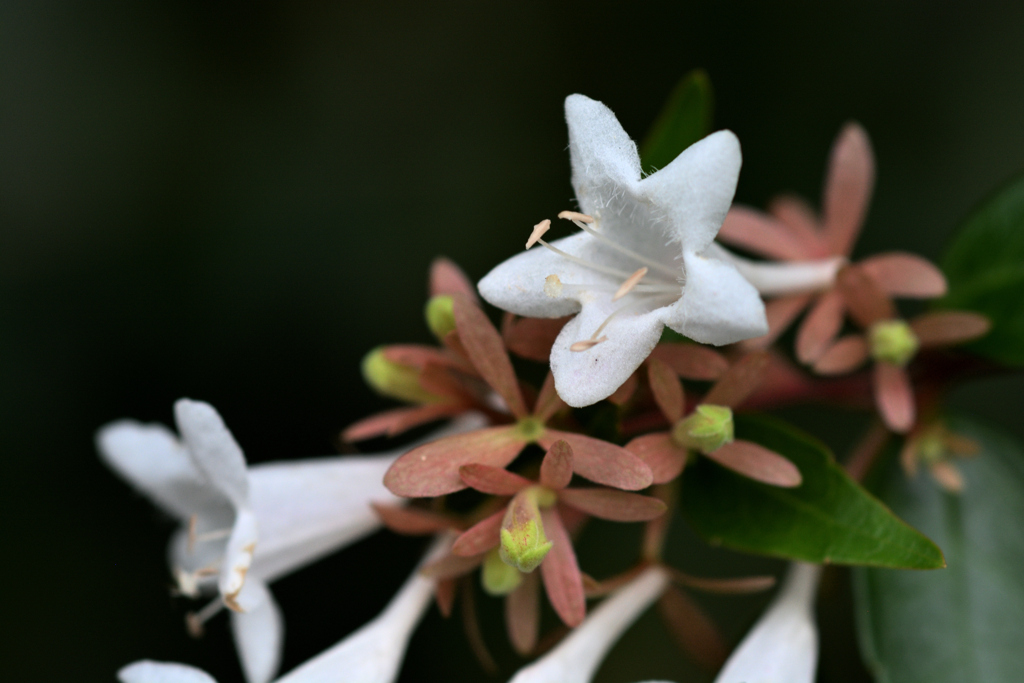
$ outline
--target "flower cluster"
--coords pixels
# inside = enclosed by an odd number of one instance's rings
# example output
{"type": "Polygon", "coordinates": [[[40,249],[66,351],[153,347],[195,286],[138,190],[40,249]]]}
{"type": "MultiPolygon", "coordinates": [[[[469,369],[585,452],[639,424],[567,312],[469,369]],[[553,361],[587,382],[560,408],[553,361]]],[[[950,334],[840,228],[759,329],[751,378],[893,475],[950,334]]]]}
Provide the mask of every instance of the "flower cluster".
{"type": "MultiPolygon", "coordinates": [[[[377,392],[409,404],[361,420],[341,433],[349,443],[395,436],[431,422],[447,421],[429,437],[382,454],[293,460],[247,467],[242,451],[211,405],[183,398],[174,405],[178,436],[162,426],[120,421],[102,428],[96,442],[108,465],[180,523],[168,553],[178,593],[213,598],[186,619],[192,632],[227,606],[242,667],[249,683],[275,681],[282,647],[282,617],[267,584],[383,526],[396,533],[433,537],[430,551],[381,616],[277,681],[295,683],[334,680],[386,683],[397,677],[407,641],[433,598],[447,617],[458,595],[469,602],[477,579],[488,595],[504,598],[509,641],[522,656],[536,656],[568,630],[551,650],[515,674],[514,683],[587,683],[622,632],[654,602],[688,654],[710,670],[722,666],[718,683],[811,683],[818,653],[812,608],[821,567],[796,562],[771,606],[732,656],[713,623],[680,587],[734,593],[770,588],[771,577],[699,578],[685,573],[662,560],[679,484],[691,467],[781,495],[825,475],[779,445],[743,436],[737,415],[754,407],[829,401],[862,405],[874,398],[880,418],[892,433],[911,433],[902,461],[911,473],[922,459],[950,490],[963,486],[935,443],[955,449],[957,438],[933,421],[920,421],[911,376],[926,350],[966,342],[986,333],[989,321],[974,312],[931,312],[904,321],[892,298],[937,298],[947,287],[940,271],[916,255],[897,253],[850,261],[872,189],[874,162],[866,132],[854,123],[843,129],[831,155],[820,220],[803,201],[783,196],[764,213],[732,204],[741,162],[739,141],[729,130],[716,132],[689,146],[665,167],[645,177],[636,147],[606,105],[576,94],[565,103],[572,177],[578,206],[558,214],[580,232],[549,242],[550,219],[534,225],[524,252],[498,265],[475,288],[457,266],[441,258],[433,265],[426,319],[438,345],[398,345],[376,348],[363,360],[364,377],[377,392]],[[581,569],[574,546],[591,518],[644,525],[643,541],[629,570],[598,580],[581,569]],[[576,410],[607,399],[611,408],[611,430],[587,429],[576,410]],[[563,625],[542,635],[541,589],[563,625]],[[807,309],[794,341],[798,370],[785,354],[784,332],[807,309]],[[482,308],[481,298],[506,312],[500,331],[482,308]],[[531,361],[551,364],[544,381],[529,383],[531,361]],[[748,253],[737,255],[714,241],[718,238],[748,253]],[[608,595],[595,609],[586,601],[608,595]]],[[[208,674],[179,664],[141,661],[120,670],[123,683],[210,682],[208,674]]],[[[471,603],[463,610],[476,652],[486,667],[490,661],[471,603]]]]}

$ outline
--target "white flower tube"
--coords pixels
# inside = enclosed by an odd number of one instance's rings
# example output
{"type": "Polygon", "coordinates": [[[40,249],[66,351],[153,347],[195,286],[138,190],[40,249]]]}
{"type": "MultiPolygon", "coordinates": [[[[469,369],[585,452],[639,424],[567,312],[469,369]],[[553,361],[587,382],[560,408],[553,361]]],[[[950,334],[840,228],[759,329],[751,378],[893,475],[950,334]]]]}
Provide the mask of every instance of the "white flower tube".
{"type": "Polygon", "coordinates": [[[519,671],[509,683],[589,683],[606,654],[626,630],[662,593],[668,584],[667,574],[661,567],[650,567],[594,609],[586,619],[553,650],[535,662],[519,671]]]}
{"type": "Polygon", "coordinates": [[[818,635],[813,613],[814,601],[822,568],[816,564],[793,563],[785,581],[778,594],[762,616],[732,654],[714,683],[814,683],[818,652],[818,635]]]}
{"type": "MultiPolygon", "coordinates": [[[[392,683],[397,678],[410,637],[431,602],[436,581],[422,576],[417,568],[381,614],[333,647],[310,660],[276,681],[276,683],[336,683],[341,680],[356,683],[392,683]]],[[[201,670],[181,664],[144,660],[126,666],[117,673],[121,683],[217,683],[214,679],[201,670]]],[[[451,543],[451,537],[444,537],[434,543],[423,562],[439,558],[446,553],[451,543]]]]}
{"type": "MultiPolygon", "coordinates": [[[[98,451],[109,466],[183,526],[171,539],[169,550],[170,562],[182,593],[193,596],[213,591],[217,575],[224,602],[232,607],[232,629],[248,683],[267,683],[277,671],[283,639],[283,622],[267,584],[367,535],[380,527],[379,519],[370,506],[370,502],[403,503],[383,486],[383,475],[397,457],[425,440],[388,453],[365,456],[339,456],[261,464],[246,469],[243,453],[213,407],[205,403],[183,399],[174,404],[181,441],[163,425],[122,420],[103,427],[97,434],[98,451]]],[[[471,415],[456,420],[426,440],[479,428],[484,418],[471,415]]],[[[202,609],[192,623],[197,626],[218,611],[219,602],[202,609]]]]}

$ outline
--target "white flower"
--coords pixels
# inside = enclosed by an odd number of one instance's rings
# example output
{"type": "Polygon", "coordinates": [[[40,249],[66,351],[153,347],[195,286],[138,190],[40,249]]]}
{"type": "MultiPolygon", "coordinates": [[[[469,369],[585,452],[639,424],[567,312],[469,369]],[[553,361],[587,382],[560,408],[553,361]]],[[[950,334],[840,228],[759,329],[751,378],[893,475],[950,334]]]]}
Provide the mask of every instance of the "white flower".
{"type": "Polygon", "coordinates": [[[821,570],[820,566],[793,562],[786,580],[772,603],[730,657],[714,683],[814,683],[818,651],[818,635],[813,614],[813,605],[821,570]]]}
{"type": "Polygon", "coordinates": [[[543,657],[518,672],[509,683],[589,683],[607,653],[625,631],[662,593],[669,583],[666,572],[661,567],[650,567],[594,609],[584,621],[555,648],[543,657]]]}
{"type": "MultiPolygon", "coordinates": [[[[417,569],[379,616],[334,646],[279,679],[275,683],[335,683],[339,681],[351,681],[355,683],[392,683],[397,677],[411,635],[431,602],[436,580],[423,577],[417,569]]],[[[117,674],[121,683],[217,683],[214,679],[201,670],[179,664],[148,661],[139,661],[122,668],[117,674]]],[[[444,538],[435,543],[425,560],[437,559],[447,552],[451,539],[444,538]]]]}
{"type": "Polygon", "coordinates": [[[548,244],[537,238],[544,228],[542,223],[531,240],[547,246],[517,255],[495,268],[478,284],[481,295],[490,303],[519,315],[550,318],[580,313],[564,327],[551,352],[551,365],[559,395],[571,406],[587,406],[612,394],[653,350],[666,326],[697,341],[719,346],[766,333],[765,309],[756,289],[711,247],[732,200],[741,163],[740,143],[730,131],[718,131],[687,149],[666,167],[643,179],[636,147],[607,106],[579,94],[567,97],[565,107],[569,131],[572,181],[582,214],[566,213],[584,232],[548,244]]]}
{"type": "MultiPolygon", "coordinates": [[[[214,577],[223,600],[215,600],[191,619],[196,630],[225,604],[232,608],[232,628],[245,674],[249,683],[264,683],[272,678],[279,664],[283,633],[281,614],[266,584],[355,541],[380,527],[379,519],[369,506],[370,502],[401,503],[382,485],[383,475],[397,457],[416,444],[388,453],[369,456],[341,456],[261,464],[247,469],[242,451],[214,408],[205,403],[183,399],[174,404],[180,440],[163,425],[122,420],[103,427],[97,435],[97,448],[107,464],[183,526],[171,539],[168,555],[181,592],[194,597],[212,590],[214,577]]],[[[480,427],[481,418],[474,416],[457,420],[431,438],[480,427]]]]}

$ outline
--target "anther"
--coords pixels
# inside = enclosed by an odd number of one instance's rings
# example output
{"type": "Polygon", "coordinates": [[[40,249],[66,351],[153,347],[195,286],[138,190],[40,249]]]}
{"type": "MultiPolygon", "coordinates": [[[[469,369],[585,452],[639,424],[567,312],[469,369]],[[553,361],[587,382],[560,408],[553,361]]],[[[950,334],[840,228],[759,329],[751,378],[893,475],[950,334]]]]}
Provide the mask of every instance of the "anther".
{"type": "Polygon", "coordinates": [[[204,634],[204,623],[218,613],[223,606],[220,600],[213,600],[203,608],[197,612],[189,612],[185,617],[186,627],[188,634],[194,638],[200,638],[204,634]]]}
{"type": "Polygon", "coordinates": [[[558,218],[563,219],[590,224],[594,223],[595,219],[591,216],[577,212],[571,211],[563,211],[558,214],[558,218]]]}
{"type": "Polygon", "coordinates": [[[545,278],[544,293],[551,298],[557,298],[561,296],[562,290],[562,284],[558,276],[553,273],[545,278]]]}
{"type": "Polygon", "coordinates": [[[581,352],[589,349],[607,340],[608,336],[603,336],[598,339],[591,339],[579,341],[572,344],[569,348],[571,352],[581,352]]]}
{"type": "Polygon", "coordinates": [[[551,225],[550,219],[545,219],[534,226],[533,230],[524,248],[529,249],[537,243],[546,232],[550,229],[551,225]]]}
{"type": "Polygon", "coordinates": [[[616,292],[612,298],[612,301],[617,301],[626,295],[635,288],[638,283],[645,277],[649,270],[646,266],[640,268],[627,278],[616,292]]]}

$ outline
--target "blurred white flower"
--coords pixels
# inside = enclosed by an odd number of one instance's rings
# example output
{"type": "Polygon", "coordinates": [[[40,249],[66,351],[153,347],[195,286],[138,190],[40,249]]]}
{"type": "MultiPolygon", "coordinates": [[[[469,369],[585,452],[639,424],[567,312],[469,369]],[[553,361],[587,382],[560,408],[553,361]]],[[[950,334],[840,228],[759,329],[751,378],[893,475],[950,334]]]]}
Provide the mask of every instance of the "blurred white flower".
{"type": "MultiPolygon", "coordinates": [[[[275,683],[336,683],[341,680],[356,683],[392,683],[397,677],[411,635],[431,602],[436,581],[422,576],[417,568],[385,609],[378,617],[347,637],[339,643],[280,678],[275,683]]],[[[175,663],[139,661],[122,668],[117,674],[121,683],[216,683],[215,679],[199,669],[175,663]]],[[[447,552],[451,539],[447,537],[436,542],[424,561],[438,558],[447,552]]]]}
{"type": "Polygon", "coordinates": [[[762,616],[735,650],[717,677],[714,683],[814,683],[818,652],[818,635],[813,613],[814,601],[821,572],[821,566],[794,562],[779,592],[762,616]]]}
{"type": "MultiPolygon", "coordinates": [[[[365,456],[339,456],[261,464],[247,469],[242,451],[214,408],[205,403],[183,399],[175,403],[175,416],[181,440],[163,425],[121,420],[103,427],[97,434],[97,445],[103,460],[115,471],[183,525],[170,541],[169,560],[181,592],[194,597],[213,590],[215,576],[221,597],[193,616],[189,624],[196,630],[225,604],[232,608],[232,630],[248,682],[265,683],[273,677],[279,665],[283,634],[281,614],[266,584],[351,543],[381,527],[370,502],[402,503],[382,485],[383,475],[396,458],[421,442],[384,454],[365,456]]],[[[430,437],[435,438],[482,426],[482,418],[474,415],[459,419],[430,437]]]]}
{"type": "Polygon", "coordinates": [[[647,569],[603,602],[587,616],[583,623],[569,634],[557,647],[535,662],[519,671],[509,683],[589,683],[606,654],[626,630],[662,593],[668,584],[668,577],[664,569],[655,566],[647,569]]]}
{"type": "Polygon", "coordinates": [[[594,403],[613,393],[653,350],[666,326],[699,342],[721,345],[764,334],[767,330],[764,307],[757,291],[712,244],[732,201],[741,163],[740,143],[730,131],[720,131],[689,147],[666,167],[643,179],[637,148],[607,106],[581,95],[571,95],[564,102],[569,134],[573,184],[582,214],[565,212],[584,232],[548,244],[541,239],[546,224],[540,224],[529,242],[546,246],[517,255],[496,267],[479,284],[480,293],[489,303],[522,316],[551,318],[580,313],[564,327],[551,351],[551,365],[559,395],[570,405],[578,407],[594,403]]]}

